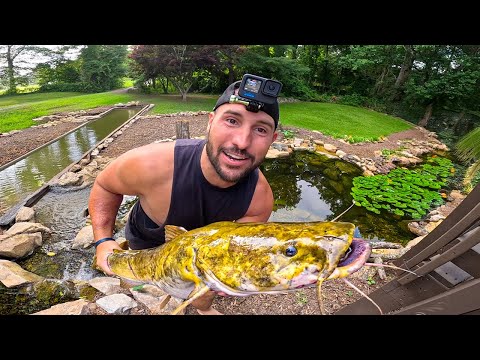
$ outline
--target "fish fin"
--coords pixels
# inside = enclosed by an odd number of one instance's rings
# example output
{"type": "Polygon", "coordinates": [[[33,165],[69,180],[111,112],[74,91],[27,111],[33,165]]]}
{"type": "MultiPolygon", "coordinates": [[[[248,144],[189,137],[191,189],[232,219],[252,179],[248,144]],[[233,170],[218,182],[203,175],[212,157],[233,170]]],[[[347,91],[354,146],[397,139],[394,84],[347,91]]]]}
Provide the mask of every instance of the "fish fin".
{"type": "Polygon", "coordinates": [[[114,249],[112,250],[114,254],[117,253],[123,253],[133,255],[137,254],[140,250],[135,250],[129,249],[125,250],[119,249],[114,249]]]}
{"type": "Polygon", "coordinates": [[[165,225],[165,242],[167,242],[184,233],[188,231],[184,228],[179,226],[171,225],[165,225]]]}
{"type": "Polygon", "coordinates": [[[193,302],[193,301],[202,296],[210,290],[210,289],[207,285],[203,285],[197,289],[194,289],[190,295],[188,299],[187,299],[170,314],[173,315],[177,315],[180,311],[193,302]]]}

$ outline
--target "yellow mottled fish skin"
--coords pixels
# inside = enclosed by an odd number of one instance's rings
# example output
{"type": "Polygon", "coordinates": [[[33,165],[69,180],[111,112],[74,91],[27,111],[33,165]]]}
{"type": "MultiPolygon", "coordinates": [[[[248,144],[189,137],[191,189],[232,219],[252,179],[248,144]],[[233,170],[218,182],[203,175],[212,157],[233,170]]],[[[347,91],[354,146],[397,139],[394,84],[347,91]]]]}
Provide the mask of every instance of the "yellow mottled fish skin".
{"type": "Polygon", "coordinates": [[[270,293],[287,291],[314,283],[319,279],[326,279],[334,270],[353,239],[354,224],[342,222],[278,222],[256,223],[218,222],[183,233],[163,245],[153,249],[117,251],[108,258],[110,269],[120,277],[155,284],[171,295],[185,299],[197,285],[206,285],[213,290],[225,292],[232,295],[243,296],[258,293],[270,293]],[[297,254],[287,257],[287,248],[294,246],[297,254]]]}

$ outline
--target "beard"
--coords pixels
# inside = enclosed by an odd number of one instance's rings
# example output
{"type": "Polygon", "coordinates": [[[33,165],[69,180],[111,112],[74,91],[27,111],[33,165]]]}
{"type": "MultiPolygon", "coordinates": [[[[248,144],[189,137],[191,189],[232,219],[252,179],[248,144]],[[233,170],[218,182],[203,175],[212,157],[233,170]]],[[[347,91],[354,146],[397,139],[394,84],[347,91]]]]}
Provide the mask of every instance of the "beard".
{"type": "MultiPolygon", "coordinates": [[[[206,151],[209,160],[214,168],[219,177],[224,181],[232,183],[236,183],[245,177],[256,168],[260,165],[263,159],[261,159],[258,161],[253,161],[251,165],[247,168],[240,172],[231,173],[223,169],[220,164],[219,157],[221,153],[225,151],[235,153],[244,157],[254,160],[255,158],[244,150],[241,150],[236,147],[231,147],[227,148],[219,147],[215,155],[213,145],[207,136],[206,151]]],[[[227,165],[227,168],[232,168],[227,165]]]]}

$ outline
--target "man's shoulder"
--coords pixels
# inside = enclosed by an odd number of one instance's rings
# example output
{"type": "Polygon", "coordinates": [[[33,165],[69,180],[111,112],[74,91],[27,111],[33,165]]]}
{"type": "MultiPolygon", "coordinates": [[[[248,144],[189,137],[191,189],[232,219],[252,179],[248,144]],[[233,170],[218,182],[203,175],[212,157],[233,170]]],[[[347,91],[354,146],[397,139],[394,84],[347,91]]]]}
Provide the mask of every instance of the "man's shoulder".
{"type": "Polygon", "coordinates": [[[123,163],[131,164],[132,162],[138,165],[143,164],[147,166],[151,166],[158,163],[162,163],[162,161],[171,161],[173,157],[174,142],[166,142],[162,143],[152,143],[135,148],[127,152],[117,159],[123,163]]]}
{"type": "Polygon", "coordinates": [[[175,142],[175,147],[190,147],[201,146],[205,141],[205,139],[177,139],[175,142]]]}

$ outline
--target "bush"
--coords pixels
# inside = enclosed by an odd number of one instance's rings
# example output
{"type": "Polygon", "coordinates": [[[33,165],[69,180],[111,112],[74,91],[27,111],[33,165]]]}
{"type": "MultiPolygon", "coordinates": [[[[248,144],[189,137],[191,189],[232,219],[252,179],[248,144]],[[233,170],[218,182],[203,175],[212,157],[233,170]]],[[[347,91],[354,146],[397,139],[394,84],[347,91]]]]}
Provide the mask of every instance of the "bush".
{"type": "Polygon", "coordinates": [[[85,92],[86,90],[83,83],[58,83],[56,84],[46,84],[41,86],[39,90],[39,92],[85,92]]]}
{"type": "Polygon", "coordinates": [[[345,95],[340,97],[338,101],[339,104],[355,106],[360,107],[365,107],[369,100],[368,98],[357,94],[353,94],[351,95],[345,95]]]}

